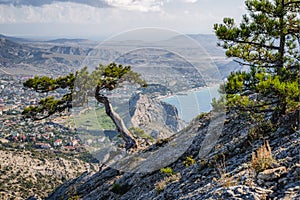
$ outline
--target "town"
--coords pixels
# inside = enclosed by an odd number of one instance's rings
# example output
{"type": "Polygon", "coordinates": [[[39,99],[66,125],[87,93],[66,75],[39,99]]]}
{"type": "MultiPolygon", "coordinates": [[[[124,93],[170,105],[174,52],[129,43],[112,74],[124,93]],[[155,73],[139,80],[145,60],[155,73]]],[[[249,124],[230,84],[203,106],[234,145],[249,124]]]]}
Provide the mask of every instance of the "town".
{"type": "MultiPolygon", "coordinates": [[[[0,74],[0,92],[1,96],[0,101],[0,146],[2,147],[31,149],[50,150],[58,150],[62,152],[83,152],[85,144],[83,144],[77,135],[76,130],[67,124],[57,123],[60,119],[60,122],[64,122],[67,117],[66,113],[58,114],[48,119],[36,121],[24,118],[22,114],[23,109],[28,106],[37,104],[39,100],[48,94],[40,94],[23,87],[23,82],[30,77],[26,76],[13,76],[6,74],[0,74]]],[[[54,96],[59,97],[63,91],[59,91],[52,94],[54,96]]]]}

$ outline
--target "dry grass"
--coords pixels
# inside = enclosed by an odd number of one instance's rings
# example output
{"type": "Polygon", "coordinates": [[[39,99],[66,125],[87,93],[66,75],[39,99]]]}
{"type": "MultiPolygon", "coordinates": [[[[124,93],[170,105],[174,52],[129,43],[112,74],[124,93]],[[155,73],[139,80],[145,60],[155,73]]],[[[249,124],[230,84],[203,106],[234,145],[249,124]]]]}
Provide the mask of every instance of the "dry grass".
{"type": "Polygon", "coordinates": [[[181,174],[179,173],[175,174],[173,174],[165,177],[164,179],[160,181],[155,184],[155,188],[158,193],[161,193],[169,183],[177,181],[181,178],[181,174]]]}
{"type": "Polygon", "coordinates": [[[271,167],[272,163],[274,163],[274,160],[272,156],[271,148],[268,141],[265,141],[263,145],[255,152],[252,153],[251,166],[257,173],[265,170],[271,167]]]}
{"type": "Polygon", "coordinates": [[[222,187],[226,188],[232,186],[236,185],[236,182],[232,176],[231,177],[229,173],[227,173],[226,166],[225,156],[223,154],[223,160],[219,163],[216,164],[216,167],[220,175],[220,177],[218,181],[219,184],[223,186],[222,187]]]}

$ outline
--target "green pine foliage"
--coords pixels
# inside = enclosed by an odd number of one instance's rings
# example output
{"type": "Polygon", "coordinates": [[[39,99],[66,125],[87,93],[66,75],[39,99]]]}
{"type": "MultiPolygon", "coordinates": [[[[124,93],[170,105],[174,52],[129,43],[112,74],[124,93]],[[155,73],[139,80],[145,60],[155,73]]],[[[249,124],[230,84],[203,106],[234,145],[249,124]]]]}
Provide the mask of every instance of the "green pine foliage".
{"type": "Polygon", "coordinates": [[[299,107],[299,82],[298,73],[300,65],[300,25],[300,18],[299,14],[300,10],[300,2],[295,0],[246,0],[245,4],[249,14],[244,15],[240,24],[236,25],[233,18],[224,18],[223,23],[214,25],[214,29],[219,41],[218,45],[224,48],[227,56],[232,58],[242,66],[249,66],[250,70],[246,71],[232,72],[229,76],[227,82],[222,88],[224,95],[220,101],[214,100],[213,105],[220,105],[226,98],[226,105],[230,108],[235,108],[239,110],[255,113],[273,112],[273,120],[278,119],[278,115],[284,114],[285,112],[299,107]]]}
{"type": "Polygon", "coordinates": [[[97,66],[95,70],[90,73],[86,67],[76,72],[75,74],[71,73],[65,76],[55,78],[44,76],[40,77],[36,76],[33,78],[29,79],[23,83],[24,87],[32,89],[39,93],[49,93],[49,95],[39,101],[38,105],[26,107],[22,113],[24,117],[31,118],[35,120],[38,120],[46,118],[56,113],[59,113],[72,108],[84,106],[88,101],[88,97],[94,97],[96,86],[100,86],[100,89],[110,91],[115,89],[125,83],[138,84],[142,86],[146,86],[146,82],[142,79],[140,74],[132,71],[130,66],[117,65],[116,63],[109,63],[111,64],[97,66]],[[60,99],[55,99],[50,92],[60,88],[66,90],[66,94],[60,99]]]}

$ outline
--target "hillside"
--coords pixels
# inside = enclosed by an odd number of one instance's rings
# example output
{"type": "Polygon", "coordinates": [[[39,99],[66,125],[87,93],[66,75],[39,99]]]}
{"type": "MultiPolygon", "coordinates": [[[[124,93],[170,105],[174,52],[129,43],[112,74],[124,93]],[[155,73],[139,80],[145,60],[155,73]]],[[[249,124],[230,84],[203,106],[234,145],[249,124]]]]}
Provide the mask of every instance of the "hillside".
{"type": "MultiPolygon", "coordinates": [[[[212,35],[199,35],[179,36],[162,41],[149,42],[143,41],[131,42],[133,41],[113,41],[99,42],[82,39],[64,39],[64,38],[45,41],[36,41],[25,39],[5,36],[0,34],[0,62],[1,72],[17,75],[30,75],[35,74],[42,75],[46,74],[55,76],[65,74],[71,72],[83,66],[88,66],[93,68],[100,63],[117,62],[126,65],[131,65],[134,69],[143,74],[148,74],[151,67],[155,66],[160,69],[169,68],[176,73],[192,73],[196,70],[201,73],[201,78],[205,78],[209,81],[213,81],[216,72],[211,69],[216,68],[223,79],[233,70],[236,70],[238,65],[225,58],[224,52],[216,46],[216,37],[212,35]],[[226,69],[222,66],[227,65],[226,69]]],[[[170,71],[162,71],[166,76],[170,71]]]]}
{"type": "Polygon", "coordinates": [[[55,43],[39,42],[35,41],[23,40],[20,38],[5,37],[7,36],[0,35],[0,61],[1,73],[5,73],[15,75],[44,75],[46,74],[59,75],[71,72],[75,66],[78,67],[83,59],[87,54],[88,49],[66,45],[63,47],[59,46],[55,43]]]}
{"type": "MultiPolygon", "coordinates": [[[[123,171],[104,165],[98,173],[87,173],[59,187],[48,199],[125,199],[213,199],[283,199],[288,200],[300,198],[300,164],[299,159],[300,151],[300,132],[293,129],[298,119],[298,110],[283,116],[280,120],[280,127],[274,131],[266,125],[264,131],[260,131],[259,127],[248,122],[244,116],[229,113],[226,118],[222,133],[211,151],[206,155],[202,146],[208,134],[212,136],[218,131],[216,126],[209,131],[211,119],[215,118],[220,124],[219,116],[212,113],[198,117],[185,129],[168,141],[149,147],[147,151],[153,152],[174,141],[181,136],[186,137],[194,134],[194,138],[186,151],[166,168],[151,172],[133,173],[135,171],[123,171]],[[261,169],[257,168],[255,156],[262,153],[255,153],[264,146],[263,155],[271,159],[263,161],[268,167],[261,169]]],[[[156,162],[157,166],[163,165],[163,160],[159,159],[151,162],[156,162]]],[[[166,152],[166,156],[177,156],[172,152],[166,152]]]]}
{"type": "Polygon", "coordinates": [[[9,150],[4,148],[0,150],[0,159],[6,162],[1,162],[0,169],[0,199],[25,199],[36,195],[42,198],[46,197],[51,192],[58,186],[68,180],[74,179],[84,172],[89,171],[94,172],[98,170],[98,166],[95,164],[90,164],[69,156],[57,155],[53,153],[44,151],[33,151],[13,149],[9,150]]]}

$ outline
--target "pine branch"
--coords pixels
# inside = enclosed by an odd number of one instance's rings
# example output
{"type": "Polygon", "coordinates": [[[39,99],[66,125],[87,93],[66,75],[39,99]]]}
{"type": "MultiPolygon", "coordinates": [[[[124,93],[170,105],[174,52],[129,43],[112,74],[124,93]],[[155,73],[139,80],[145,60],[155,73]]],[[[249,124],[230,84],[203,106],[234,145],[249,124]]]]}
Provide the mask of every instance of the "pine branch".
{"type": "Polygon", "coordinates": [[[288,2],[284,4],[285,7],[288,6],[292,4],[300,4],[300,1],[295,1],[291,2],[288,2]]]}
{"type": "Polygon", "coordinates": [[[257,46],[262,47],[269,49],[278,50],[281,48],[276,46],[271,46],[259,43],[246,41],[238,40],[231,40],[234,42],[242,44],[248,44],[257,46]]]}

